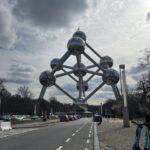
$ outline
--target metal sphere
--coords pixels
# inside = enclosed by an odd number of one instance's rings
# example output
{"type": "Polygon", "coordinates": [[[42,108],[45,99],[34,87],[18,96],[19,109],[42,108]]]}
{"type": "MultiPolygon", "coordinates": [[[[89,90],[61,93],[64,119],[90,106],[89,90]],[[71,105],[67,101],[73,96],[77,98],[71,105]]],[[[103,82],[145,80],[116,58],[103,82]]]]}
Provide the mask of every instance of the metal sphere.
{"type": "Polygon", "coordinates": [[[112,69],[107,69],[107,71],[106,69],[102,78],[104,82],[106,82],[107,85],[113,85],[118,83],[119,79],[119,74],[116,70],[112,69]]]}
{"type": "Polygon", "coordinates": [[[82,63],[80,63],[79,67],[78,64],[75,64],[74,67],[73,72],[74,70],[74,75],[78,77],[82,77],[86,75],[86,68],[84,64],[82,63]]]}
{"type": "Polygon", "coordinates": [[[85,42],[79,37],[74,37],[70,39],[67,45],[68,49],[69,52],[73,55],[77,55],[77,53],[81,53],[80,54],[84,52],[85,48],[85,42]]]}
{"type": "MultiPolygon", "coordinates": [[[[52,60],[50,64],[50,65],[52,69],[60,64],[60,59],[58,58],[56,58],[52,60]]],[[[58,71],[62,68],[60,67],[56,70],[58,71]]]]}
{"type": "Polygon", "coordinates": [[[108,66],[110,69],[113,65],[113,59],[112,58],[108,56],[106,56],[102,57],[102,59],[100,61],[100,67],[101,65],[104,69],[108,69],[108,66]]]}
{"type": "Polygon", "coordinates": [[[54,75],[52,75],[50,71],[45,71],[41,73],[39,79],[40,83],[44,86],[49,86],[54,85],[54,84],[56,81],[56,79],[54,75]]]}
{"type": "Polygon", "coordinates": [[[73,35],[73,37],[79,37],[85,41],[86,41],[86,36],[84,32],[82,31],[76,31],[73,35]]]}
{"type": "MultiPolygon", "coordinates": [[[[85,92],[86,91],[88,90],[88,83],[87,82],[83,82],[83,86],[85,92]]],[[[77,84],[77,88],[79,91],[79,81],[77,84]]]]}

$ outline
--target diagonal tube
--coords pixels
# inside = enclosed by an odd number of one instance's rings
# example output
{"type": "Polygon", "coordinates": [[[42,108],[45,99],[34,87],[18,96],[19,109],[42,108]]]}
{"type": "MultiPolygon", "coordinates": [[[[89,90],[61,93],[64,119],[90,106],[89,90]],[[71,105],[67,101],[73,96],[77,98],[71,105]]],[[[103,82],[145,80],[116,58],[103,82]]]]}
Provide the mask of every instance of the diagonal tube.
{"type": "Polygon", "coordinates": [[[67,72],[66,70],[66,72],[55,75],[56,78],[60,77],[71,74],[74,72],[72,71],[67,72]]]}
{"type": "Polygon", "coordinates": [[[104,72],[106,70],[104,69],[96,62],[86,53],[85,52],[82,54],[94,64],[101,70],[104,72]]]}
{"type": "Polygon", "coordinates": [[[68,51],[61,57],[60,62],[60,64],[54,67],[51,73],[54,74],[60,66],[62,66],[63,63],[67,60],[70,55],[70,52],[68,51]]]}
{"type": "Polygon", "coordinates": [[[37,101],[41,101],[43,98],[47,88],[46,86],[43,86],[40,93],[39,100],[37,101]]]}
{"type": "Polygon", "coordinates": [[[73,67],[65,65],[62,65],[63,68],[72,69],[73,69],[73,67]]]}
{"type": "MultiPolygon", "coordinates": [[[[75,79],[77,78],[75,78],[70,74],[66,74],[76,82],[79,82],[75,79]]],[[[67,71],[66,70],[62,68],[62,70],[65,74],[67,71]]]]}
{"type": "Polygon", "coordinates": [[[103,74],[101,73],[96,72],[88,70],[87,69],[87,73],[93,74],[94,75],[103,76],[103,74]]]}
{"type": "MultiPolygon", "coordinates": [[[[87,82],[89,82],[95,75],[94,74],[90,76],[86,81],[87,82]]],[[[99,68],[95,71],[98,72],[99,72],[100,69],[99,68]]]]}
{"type": "Polygon", "coordinates": [[[102,59],[102,56],[97,53],[88,43],[85,43],[88,48],[101,59],[102,59]]]}
{"type": "Polygon", "coordinates": [[[85,101],[86,101],[94,94],[106,83],[104,82],[102,82],[99,86],[88,95],[84,100],[85,101]]]}
{"type": "Polygon", "coordinates": [[[112,85],[112,87],[114,94],[116,98],[116,100],[120,100],[121,98],[119,90],[116,84],[114,85],[112,85]]]}
{"type": "Polygon", "coordinates": [[[89,65],[91,66],[87,66],[86,69],[90,69],[96,67],[95,65],[89,65]]]}
{"type": "Polygon", "coordinates": [[[54,85],[61,91],[65,94],[75,102],[76,102],[76,99],[73,97],[67,92],[63,89],[57,84],[55,83],[54,85]]]}

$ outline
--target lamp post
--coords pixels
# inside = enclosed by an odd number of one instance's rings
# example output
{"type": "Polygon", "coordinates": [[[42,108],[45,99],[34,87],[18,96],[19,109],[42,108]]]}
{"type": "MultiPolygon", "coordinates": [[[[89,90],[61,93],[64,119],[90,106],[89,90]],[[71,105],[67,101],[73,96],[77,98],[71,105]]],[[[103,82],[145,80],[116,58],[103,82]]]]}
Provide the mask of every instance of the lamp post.
{"type": "Polygon", "coordinates": [[[129,114],[127,104],[127,93],[126,80],[125,65],[123,64],[119,66],[120,72],[120,77],[121,85],[121,89],[123,97],[123,126],[126,127],[130,127],[129,118],[129,114]]]}
{"type": "Polygon", "coordinates": [[[0,97],[0,116],[2,114],[1,109],[1,104],[2,100],[1,99],[1,95],[0,97]]]}
{"type": "Polygon", "coordinates": [[[103,103],[101,101],[99,108],[99,113],[102,117],[103,112],[103,108],[101,107],[103,107],[103,103]]]}

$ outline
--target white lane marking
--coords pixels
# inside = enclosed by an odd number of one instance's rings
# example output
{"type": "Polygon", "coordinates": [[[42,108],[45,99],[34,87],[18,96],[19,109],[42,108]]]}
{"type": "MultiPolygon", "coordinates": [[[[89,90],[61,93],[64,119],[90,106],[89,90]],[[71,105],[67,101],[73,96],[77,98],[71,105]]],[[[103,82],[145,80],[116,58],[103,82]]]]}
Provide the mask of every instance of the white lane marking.
{"type": "Polygon", "coordinates": [[[91,134],[89,134],[88,136],[90,139],[91,135],[91,134]]]}
{"type": "Polygon", "coordinates": [[[60,146],[55,150],[61,150],[63,147],[64,146],[60,146]]]}
{"type": "Polygon", "coordinates": [[[85,148],[85,150],[88,150],[88,148],[85,148]]]}
{"type": "Polygon", "coordinates": [[[88,145],[90,142],[90,140],[88,138],[86,142],[88,145]]]}
{"type": "Polygon", "coordinates": [[[75,136],[75,133],[73,133],[72,136],[75,136]]]}
{"type": "Polygon", "coordinates": [[[76,130],[76,132],[79,132],[79,130],[76,130]]]}
{"type": "Polygon", "coordinates": [[[71,139],[72,138],[68,138],[65,142],[69,142],[71,139]]]}
{"type": "Polygon", "coordinates": [[[89,131],[89,133],[92,133],[92,131],[89,131]]]}
{"type": "Polygon", "coordinates": [[[91,131],[92,131],[93,123],[92,124],[90,130],[91,131]]]}

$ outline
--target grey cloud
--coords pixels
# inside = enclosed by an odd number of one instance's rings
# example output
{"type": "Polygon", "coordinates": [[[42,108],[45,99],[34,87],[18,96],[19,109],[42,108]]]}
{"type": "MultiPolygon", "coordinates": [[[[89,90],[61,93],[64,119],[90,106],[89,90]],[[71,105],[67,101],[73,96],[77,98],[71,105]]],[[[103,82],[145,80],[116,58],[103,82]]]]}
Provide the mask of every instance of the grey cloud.
{"type": "Polygon", "coordinates": [[[63,87],[65,89],[71,92],[77,90],[75,85],[71,83],[66,83],[68,84],[64,84],[63,87]]]}
{"type": "Polygon", "coordinates": [[[150,19],[150,12],[148,12],[146,17],[146,21],[148,21],[149,23],[150,19]]]}
{"type": "Polygon", "coordinates": [[[33,82],[34,80],[34,75],[36,71],[36,70],[33,66],[29,65],[21,64],[18,63],[11,65],[9,69],[8,78],[6,80],[7,82],[19,84],[28,84],[33,82]]]}
{"type": "Polygon", "coordinates": [[[150,68],[150,65],[145,65],[144,67],[139,65],[133,67],[129,70],[127,70],[127,73],[131,75],[133,74],[133,75],[137,74],[141,73],[140,74],[148,72],[150,68]]]}
{"type": "Polygon", "coordinates": [[[18,20],[25,21],[30,24],[37,26],[49,28],[58,28],[65,27],[69,25],[70,25],[71,20],[76,19],[76,15],[77,16],[81,14],[86,10],[87,6],[87,1],[85,0],[61,0],[62,1],[58,0],[17,0],[17,2],[15,6],[14,5],[13,13],[17,18],[18,20]]]}
{"type": "Polygon", "coordinates": [[[103,100],[111,99],[111,98],[115,99],[114,94],[113,92],[98,92],[100,93],[96,93],[93,97],[93,99],[97,99],[95,100],[100,99],[105,99],[103,100]]]}
{"type": "Polygon", "coordinates": [[[10,71],[17,72],[25,72],[25,73],[29,72],[30,73],[35,72],[35,68],[33,66],[29,65],[25,66],[27,65],[18,64],[14,64],[10,67],[10,71]]]}
{"type": "Polygon", "coordinates": [[[13,78],[8,78],[6,81],[6,82],[20,84],[24,84],[22,85],[28,84],[34,81],[31,80],[22,78],[23,77],[11,77],[13,78]]]}
{"type": "Polygon", "coordinates": [[[112,87],[107,85],[106,85],[104,86],[103,86],[101,90],[104,92],[113,92],[112,87]]]}
{"type": "Polygon", "coordinates": [[[7,9],[1,5],[0,8],[0,48],[3,49],[7,49],[11,48],[15,43],[16,39],[16,36],[17,38],[15,30],[13,26],[13,19],[11,14],[8,9],[7,9]]]}

